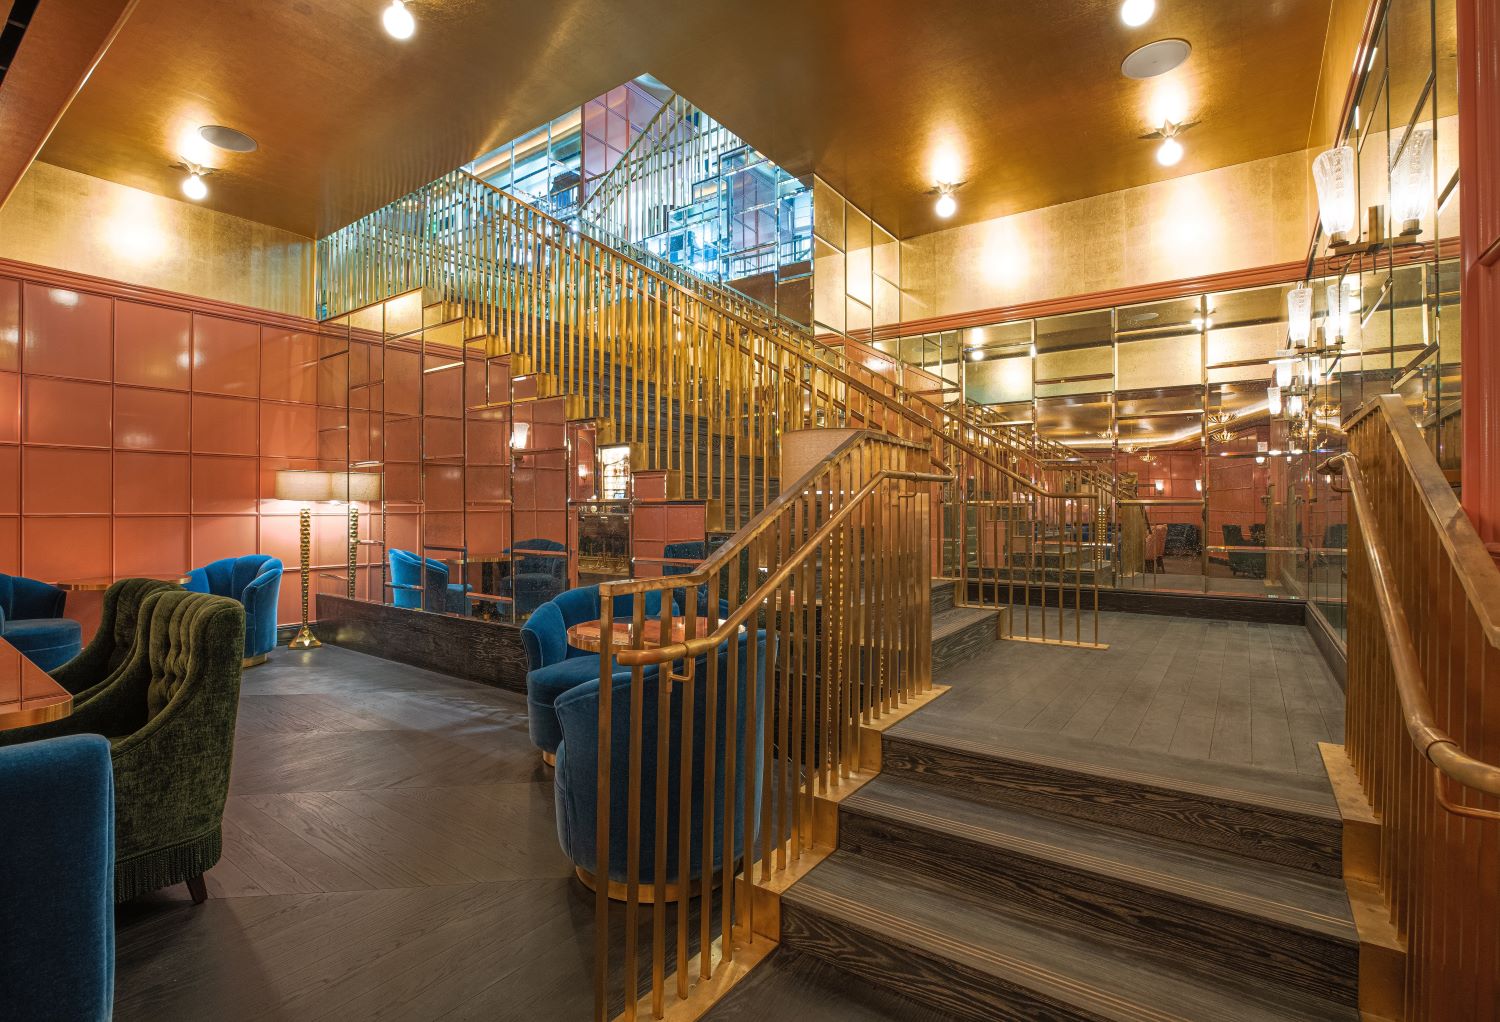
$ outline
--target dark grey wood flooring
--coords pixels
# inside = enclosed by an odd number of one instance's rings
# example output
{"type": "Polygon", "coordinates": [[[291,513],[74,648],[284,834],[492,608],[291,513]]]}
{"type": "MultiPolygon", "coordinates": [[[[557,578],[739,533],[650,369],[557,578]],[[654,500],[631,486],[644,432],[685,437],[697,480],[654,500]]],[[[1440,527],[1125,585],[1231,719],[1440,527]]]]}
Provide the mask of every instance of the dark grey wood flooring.
{"type": "Polygon", "coordinates": [[[267,665],[245,672],[222,860],[208,875],[209,901],[194,908],[181,885],[122,906],[118,911],[116,1019],[582,1019],[592,1011],[593,902],[556,844],[551,776],[528,741],[522,696],[328,646],[302,654],[279,649],[267,665]]]}
{"type": "MultiPolygon", "coordinates": [[[[988,646],[971,659],[934,673],[938,682],[953,685],[952,691],[921,712],[911,726],[940,733],[945,722],[1061,734],[1092,743],[1127,747],[1201,760],[1325,776],[1317,745],[1321,741],[1343,742],[1344,696],[1305,627],[1107,612],[1100,614],[1100,639],[1111,647],[1101,651],[1002,641],[988,646]]],[[[1070,613],[1063,618],[1063,635],[1075,634],[1070,613]]]]}

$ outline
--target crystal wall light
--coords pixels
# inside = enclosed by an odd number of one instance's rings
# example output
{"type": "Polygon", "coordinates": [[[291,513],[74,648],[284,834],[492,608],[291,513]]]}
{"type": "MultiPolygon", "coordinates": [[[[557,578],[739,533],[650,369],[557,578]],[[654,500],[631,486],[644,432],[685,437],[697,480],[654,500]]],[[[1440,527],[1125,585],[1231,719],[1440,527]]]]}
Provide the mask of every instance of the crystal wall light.
{"type": "Polygon", "coordinates": [[[1401,222],[1400,235],[1415,236],[1421,233],[1423,219],[1427,212],[1432,193],[1432,129],[1425,127],[1416,127],[1406,137],[1404,147],[1399,139],[1392,139],[1391,178],[1390,183],[1393,220],[1401,222]]]}
{"type": "Polygon", "coordinates": [[[1287,293],[1288,319],[1288,335],[1294,345],[1301,347],[1305,345],[1311,332],[1312,292],[1308,287],[1298,287],[1287,293]]]}
{"type": "Polygon", "coordinates": [[[1348,145],[1322,152],[1313,162],[1314,182],[1318,197],[1321,222],[1331,244],[1338,247],[1349,243],[1349,233],[1354,229],[1357,213],[1354,149],[1348,145]]]}

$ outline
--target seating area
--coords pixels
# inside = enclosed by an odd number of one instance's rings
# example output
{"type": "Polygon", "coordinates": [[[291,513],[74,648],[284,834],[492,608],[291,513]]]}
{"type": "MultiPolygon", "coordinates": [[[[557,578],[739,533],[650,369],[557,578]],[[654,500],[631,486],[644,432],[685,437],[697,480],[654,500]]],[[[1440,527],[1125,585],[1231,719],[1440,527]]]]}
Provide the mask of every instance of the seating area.
{"type": "Polygon", "coordinates": [[[64,617],[66,593],[56,587],[28,578],[0,574],[0,637],[19,650],[45,671],[60,666],[76,656],[81,647],[81,628],[77,621],[64,617]]]}

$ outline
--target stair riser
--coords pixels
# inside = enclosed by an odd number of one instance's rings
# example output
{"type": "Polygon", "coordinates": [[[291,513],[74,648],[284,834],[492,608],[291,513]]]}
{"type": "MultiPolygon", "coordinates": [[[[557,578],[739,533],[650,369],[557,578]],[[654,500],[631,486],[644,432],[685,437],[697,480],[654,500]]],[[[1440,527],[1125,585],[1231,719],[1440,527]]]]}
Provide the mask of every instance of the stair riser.
{"type": "Polygon", "coordinates": [[[948,610],[952,609],[954,605],[954,594],[955,582],[949,581],[933,585],[931,592],[930,613],[934,616],[948,610]]]}
{"type": "Polygon", "coordinates": [[[829,919],[815,910],[784,898],[781,909],[781,941],[783,946],[824,959],[849,974],[944,1012],[956,1019],[990,1022],[1105,1022],[1106,1016],[1083,1011],[1020,986],[1004,983],[962,964],[909,947],[872,930],[851,926],[846,921],[829,919]]]}
{"type": "Polygon", "coordinates": [[[845,805],[840,808],[839,848],[978,893],[1010,907],[1034,912],[1054,923],[1066,921],[1084,935],[1103,939],[1170,964],[1190,966],[1207,977],[1238,980],[1248,976],[1354,1006],[1357,1002],[1358,945],[1195,900],[1184,894],[1172,894],[1093,873],[1083,865],[1058,861],[1054,850],[1041,850],[1034,856],[1014,848],[997,848],[912,824],[864,813],[845,805]]]}
{"type": "Polygon", "coordinates": [[[973,754],[886,735],[882,752],[883,771],[897,771],[981,801],[1096,822],[1132,831],[1237,854],[1245,857],[1328,876],[1341,876],[1341,831],[1337,819],[1316,818],[1274,808],[1221,801],[1205,795],[1112,779],[1066,769],[973,754]]]}
{"type": "Polygon", "coordinates": [[[981,619],[942,638],[933,637],[931,659],[932,671],[937,672],[972,658],[996,640],[996,620],[994,615],[987,615],[981,619]]]}

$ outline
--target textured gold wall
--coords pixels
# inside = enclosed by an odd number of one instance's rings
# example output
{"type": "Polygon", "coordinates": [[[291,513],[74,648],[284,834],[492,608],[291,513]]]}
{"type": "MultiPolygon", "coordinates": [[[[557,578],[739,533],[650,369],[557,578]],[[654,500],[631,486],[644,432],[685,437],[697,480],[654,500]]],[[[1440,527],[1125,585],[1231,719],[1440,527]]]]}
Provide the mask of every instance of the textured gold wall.
{"type": "Polygon", "coordinates": [[[1305,257],[1307,243],[1308,157],[1300,151],[918,236],[901,243],[902,322],[931,317],[1293,261],[1305,257]]]}
{"type": "Polygon", "coordinates": [[[39,162],[32,164],[13,195],[0,210],[0,257],[284,313],[311,316],[314,311],[314,241],[285,231],[39,162]]]}

